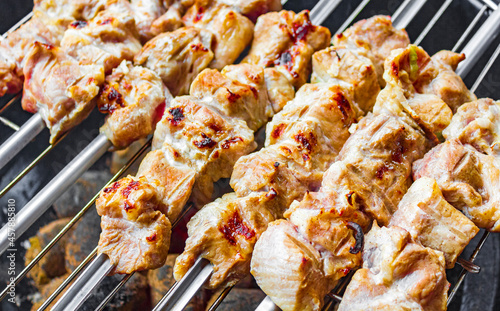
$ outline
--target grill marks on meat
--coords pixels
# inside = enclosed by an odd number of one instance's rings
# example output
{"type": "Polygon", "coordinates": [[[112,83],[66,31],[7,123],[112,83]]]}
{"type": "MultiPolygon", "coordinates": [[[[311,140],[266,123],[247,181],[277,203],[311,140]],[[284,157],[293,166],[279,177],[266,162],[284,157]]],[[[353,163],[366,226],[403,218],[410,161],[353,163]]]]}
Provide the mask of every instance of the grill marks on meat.
{"type": "Polygon", "coordinates": [[[165,106],[169,106],[172,99],[169,92],[158,75],[152,71],[144,67],[134,66],[129,62],[123,61],[120,66],[114,69],[111,75],[108,75],[97,99],[97,103],[100,111],[109,115],[100,130],[113,144],[117,148],[125,148],[138,139],[145,138],[154,131],[157,122],[161,119],[162,109],[165,110],[165,106]]]}
{"type": "Polygon", "coordinates": [[[442,253],[433,250],[422,246],[413,240],[408,232],[401,228],[395,226],[388,228],[380,228],[375,224],[366,237],[366,246],[363,255],[363,268],[357,271],[347,287],[339,308],[340,311],[352,310],[446,310],[447,292],[450,284],[446,281],[445,262],[442,253]]]}
{"type": "Polygon", "coordinates": [[[303,11],[297,14],[290,11],[279,11],[265,14],[258,18],[255,28],[255,32],[259,34],[253,40],[251,49],[247,57],[243,61],[248,63],[257,64],[264,66],[274,66],[288,78],[297,89],[306,82],[311,72],[311,57],[313,53],[328,46],[331,34],[326,27],[312,25],[307,11],[303,11]]]}
{"type": "MultiPolygon", "coordinates": [[[[213,184],[217,179],[229,177],[236,159],[256,148],[250,124],[256,128],[266,121],[272,111],[271,104],[268,100],[263,68],[246,64],[234,66],[228,66],[222,72],[206,69],[192,83],[190,96],[179,96],[169,102],[168,109],[164,116],[157,126],[153,141],[153,149],[142,162],[136,177],[126,177],[135,181],[139,180],[141,184],[120,181],[116,195],[110,199],[111,190],[103,191],[97,204],[99,213],[102,217],[103,227],[99,251],[107,254],[117,266],[115,273],[128,273],[139,270],[156,268],[162,265],[167,255],[170,235],[170,222],[177,218],[192,192],[196,194],[190,198],[195,202],[205,202],[212,194],[213,184]],[[235,102],[226,96],[228,90],[239,98],[235,102]],[[120,214],[114,203],[121,202],[120,214]],[[118,232],[117,227],[125,228],[123,232],[118,232]],[[142,206],[151,207],[152,211],[142,206]]],[[[249,220],[241,211],[231,216],[218,234],[227,236],[230,240],[242,238],[252,240],[263,229],[256,230],[254,220],[249,220]]],[[[119,91],[123,96],[126,107],[117,109],[109,117],[114,117],[119,111],[127,108],[128,99],[136,99],[136,93],[125,93],[126,91],[133,92],[133,88],[127,88],[127,75],[139,69],[144,71],[141,75],[152,71],[146,68],[123,64],[123,73],[108,83],[120,87],[119,91]],[[119,83],[113,84],[116,79],[119,83]]],[[[156,76],[159,85],[163,85],[161,79],[156,76]]],[[[147,95],[153,96],[153,88],[147,95]]]]}
{"type": "Polygon", "coordinates": [[[322,84],[303,86],[297,93],[295,99],[285,106],[284,110],[275,116],[268,126],[268,135],[265,148],[256,153],[241,157],[235,165],[230,184],[236,192],[225,195],[220,199],[207,205],[197,213],[188,225],[189,234],[183,254],[178,257],[174,271],[176,279],[180,279],[189,269],[198,256],[208,259],[216,266],[209,282],[209,287],[214,288],[235,283],[250,272],[250,260],[255,243],[266,228],[268,223],[280,217],[293,200],[301,198],[307,191],[318,186],[324,171],[335,159],[341,147],[349,135],[348,126],[356,120],[353,111],[348,109],[348,120],[340,107],[346,104],[337,101],[348,98],[340,86],[322,84]],[[242,228],[245,238],[238,238],[228,234],[226,228],[230,223],[241,222],[233,215],[236,205],[242,222],[248,230],[242,228]],[[290,152],[281,152],[284,147],[290,152]]]}

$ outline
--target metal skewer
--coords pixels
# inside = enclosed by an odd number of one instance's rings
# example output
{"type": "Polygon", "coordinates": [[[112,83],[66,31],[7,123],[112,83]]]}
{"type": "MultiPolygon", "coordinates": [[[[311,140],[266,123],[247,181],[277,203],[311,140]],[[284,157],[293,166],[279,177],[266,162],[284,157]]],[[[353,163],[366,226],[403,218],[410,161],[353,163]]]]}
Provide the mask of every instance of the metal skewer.
{"type": "Polygon", "coordinates": [[[414,18],[427,1],[428,0],[405,0],[404,4],[401,4],[392,16],[392,22],[394,27],[400,29],[405,29],[414,18]]]}
{"type": "Polygon", "coordinates": [[[419,37],[415,40],[414,45],[419,45],[440,18],[449,6],[453,0],[446,0],[442,5],[436,14],[434,15],[429,24],[427,24],[423,31],[420,33],[419,37]]]}

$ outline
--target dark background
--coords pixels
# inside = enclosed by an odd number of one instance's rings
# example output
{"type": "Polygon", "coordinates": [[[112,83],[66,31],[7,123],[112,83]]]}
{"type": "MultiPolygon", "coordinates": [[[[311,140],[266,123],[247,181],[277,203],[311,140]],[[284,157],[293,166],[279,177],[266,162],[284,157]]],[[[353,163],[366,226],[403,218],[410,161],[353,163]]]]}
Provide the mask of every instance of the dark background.
{"type": "MultiPolygon", "coordinates": [[[[98,134],[98,128],[102,123],[103,117],[94,111],[91,117],[70,133],[68,137],[52,151],[50,155],[45,159],[3,198],[0,199],[0,224],[5,224],[5,209],[7,205],[7,199],[15,199],[18,210],[66,164],[98,134]]],[[[498,234],[492,234],[475,262],[482,267],[481,273],[474,275],[469,274],[449,310],[491,311],[500,309],[500,291],[499,285],[500,275],[500,239],[498,234]]],[[[431,54],[443,49],[451,49],[472,20],[482,4],[479,0],[455,0],[421,44],[431,54]]],[[[12,161],[7,168],[0,170],[0,189],[4,187],[8,182],[42,151],[46,148],[48,140],[48,131],[46,130],[12,161]]],[[[0,33],[3,33],[29,12],[33,4],[31,0],[0,0],[0,33]]],[[[500,98],[500,60],[497,60],[475,93],[479,97],[500,98]]],[[[430,0],[407,28],[411,40],[416,39],[421,31],[429,22],[444,0],[430,0]]],[[[344,0],[324,23],[334,33],[358,4],[361,0],[344,0]]],[[[403,0],[393,0],[383,1],[373,0],[361,13],[356,20],[369,17],[376,14],[393,14],[403,0]]],[[[464,81],[470,88],[496,47],[499,43],[498,39],[464,81]]],[[[20,109],[20,105],[16,104],[2,115],[20,125],[31,116],[20,109]]],[[[30,305],[25,298],[33,289],[26,278],[18,287],[17,292],[21,299],[21,310],[29,310],[30,305]]],[[[19,241],[24,241],[35,234],[39,227],[54,219],[55,213],[50,209],[19,241]]],[[[290,0],[284,7],[296,11],[304,9],[312,9],[317,0],[290,0]]],[[[7,260],[3,255],[0,259],[0,290],[2,290],[6,280],[7,260]]],[[[0,123],[0,143],[14,132],[0,123]]],[[[91,168],[95,170],[105,170],[109,161],[109,154],[91,168]]],[[[461,269],[457,267],[449,271],[448,280],[453,285],[461,269]]],[[[12,305],[4,301],[0,306],[0,310],[13,310],[12,305]]],[[[477,242],[473,241],[466,251],[465,258],[472,251],[477,242]]],[[[5,103],[8,97],[0,98],[0,108],[5,103]]],[[[23,256],[23,247],[19,245],[19,259],[23,256]]],[[[23,267],[23,261],[19,260],[17,266],[19,270],[23,267]]]]}

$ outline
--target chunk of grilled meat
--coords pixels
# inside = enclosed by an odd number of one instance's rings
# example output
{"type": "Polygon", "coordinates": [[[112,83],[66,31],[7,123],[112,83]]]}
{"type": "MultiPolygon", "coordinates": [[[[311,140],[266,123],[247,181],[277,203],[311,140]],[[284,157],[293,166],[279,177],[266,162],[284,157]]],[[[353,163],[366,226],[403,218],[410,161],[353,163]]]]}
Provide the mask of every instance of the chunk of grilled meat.
{"type": "Polygon", "coordinates": [[[124,60],[132,60],[135,54],[139,52],[142,46],[139,40],[139,36],[137,32],[134,18],[122,12],[114,12],[113,7],[100,12],[95,18],[88,22],[84,21],[76,21],[70,24],[61,42],[62,49],[71,56],[79,60],[81,64],[96,64],[103,65],[106,73],[111,73],[112,69],[116,67],[124,60]]]}
{"type": "Polygon", "coordinates": [[[97,100],[98,110],[109,115],[100,130],[113,144],[118,149],[125,148],[135,141],[145,137],[153,132],[157,123],[162,117],[166,108],[170,106],[172,98],[168,90],[164,85],[158,75],[154,72],[146,68],[134,66],[129,62],[123,61],[121,65],[114,70],[112,74],[106,77],[106,82],[102,88],[97,100]]]}
{"type": "Polygon", "coordinates": [[[137,29],[140,35],[141,41],[144,43],[153,38],[155,34],[153,32],[151,28],[155,20],[156,20],[166,12],[164,5],[162,0],[130,0],[130,7],[132,15],[134,18],[136,23],[137,29]]]}
{"type": "Polygon", "coordinates": [[[334,85],[322,84],[306,84],[298,91],[295,99],[285,106],[284,110],[275,116],[268,126],[266,147],[258,152],[240,158],[234,168],[231,183],[236,193],[226,194],[220,199],[203,207],[188,224],[189,235],[184,252],[177,258],[174,272],[177,279],[182,278],[199,256],[210,260],[215,267],[209,282],[210,288],[234,284],[248,274],[254,244],[271,221],[281,217],[284,211],[294,199],[301,198],[307,191],[318,187],[324,171],[335,159],[343,143],[349,135],[348,126],[355,121],[355,115],[342,88],[334,85]]]}
{"type": "Polygon", "coordinates": [[[238,12],[244,15],[254,22],[255,22],[259,16],[268,12],[274,11],[278,11],[282,9],[281,0],[218,0],[221,2],[232,7],[238,12]]]}
{"type": "MultiPolygon", "coordinates": [[[[205,201],[211,197],[213,182],[220,178],[226,178],[230,176],[234,164],[239,157],[252,151],[256,146],[253,137],[253,132],[244,120],[257,127],[260,122],[264,122],[267,112],[271,111],[271,105],[268,101],[263,68],[244,64],[226,67],[221,73],[207,69],[198,76],[193,83],[190,96],[176,97],[157,126],[153,142],[153,149],[142,162],[137,175],[141,183],[140,187],[131,189],[127,196],[139,196],[142,187],[150,186],[155,195],[144,199],[141,204],[155,206],[154,210],[159,212],[171,221],[177,218],[193,189],[197,196],[194,200],[205,201]]],[[[107,216],[102,218],[103,226],[99,251],[107,254],[117,266],[115,273],[128,273],[132,271],[157,268],[162,265],[166,257],[168,248],[168,237],[162,237],[163,245],[153,245],[148,251],[148,256],[156,258],[147,264],[131,254],[142,252],[137,248],[143,241],[144,235],[128,235],[126,230],[118,237],[104,229],[115,228],[107,223],[122,223],[127,214],[114,212],[114,205],[108,205],[105,191],[100,195],[103,199],[97,202],[99,214],[107,216]],[[120,250],[126,250],[131,253],[125,256],[120,250]]],[[[158,221],[148,216],[154,212],[147,212],[144,221],[140,215],[135,218],[137,228],[149,228],[158,221]]],[[[126,198],[122,197],[120,207],[125,209],[126,198]]],[[[135,211],[133,204],[128,210],[135,211]]]]}
{"type": "Polygon", "coordinates": [[[215,54],[211,50],[212,35],[210,32],[192,27],[184,27],[172,32],[160,34],[148,42],[134,59],[135,64],[144,66],[154,71],[159,74],[165,84],[174,96],[188,94],[190,85],[197,75],[210,64],[215,54]]]}
{"type": "Polygon", "coordinates": [[[268,96],[273,108],[273,111],[276,113],[282,110],[287,103],[294,98],[295,94],[294,88],[284,74],[278,70],[274,68],[265,68],[264,71],[265,75],[265,79],[268,91],[268,96]]]}
{"type": "Polygon", "coordinates": [[[58,45],[62,37],[64,30],[55,25],[51,25],[52,21],[42,14],[35,14],[32,18],[18,29],[8,35],[4,40],[0,41],[0,96],[10,93],[16,93],[22,90],[24,75],[23,70],[26,56],[30,50],[35,41],[45,44],[58,45]]]}
{"type": "Polygon", "coordinates": [[[414,163],[414,179],[428,177],[435,178],[445,198],[450,204],[459,209],[479,227],[495,232],[500,231],[499,191],[500,187],[500,166],[496,157],[479,152],[473,147],[469,145],[464,145],[459,141],[454,139],[437,146],[427,153],[424,158],[414,163]]]}
{"type": "Polygon", "coordinates": [[[54,19],[81,20],[92,20],[100,11],[104,10],[106,5],[111,1],[109,0],[34,0],[34,7],[33,9],[34,13],[41,12],[48,15],[50,18],[54,19]]]}
{"type": "Polygon", "coordinates": [[[410,42],[409,38],[405,30],[400,30],[393,27],[389,16],[378,15],[361,21],[356,23],[341,34],[335,35],[332,40],[333,46],[338,49],[345,48],[352,50],[358,50],[358,53],[363,54],[371,59],[375,67],[380,85],[385,87],[385,81],[383,80],[384,64],[385,59],[390,55],[393,50],[407,47],[410,42]]]}
{"type": "Polygon", "coordinates": [[[24,67],[25,80],[22,104],[24,109],[31,112],[39,112],[51,132],[50,143],[54,143],[60,136],[86,118],[95,105],[95,98],[99,92],[99,87],[104,81],[104,70],[102,66],[96,65],[81,65],[74,59],[63,52],[60,48],[47,44],[36,42],[26,57],[24,67]]]}
{"type": "Polygon", "coordinates": [[[447,139],[458,139],[464,144],[469,144],[473,146],[479,151],[496,157],[500,157],[500,101],[494,101],[488,98],[467,103],[461,106],[453,117],[449,126],[443,132],[443,136],[447,139]]]}
{"type": "Polygon", "coordinates": [[[247,18],[226,5],[216,1],[196,0],[183,17],[183,21],[186,26],[192,26],[210,31],[214,36],[211,48],[214,54],[214,58],[209,67],[221,70],[224,66],[234,63],[252,39],[254,24],[247,18]]]}
{"type": "Polygon", "coordinates": [[[159,17],[152,23],[151,28],[151,32],[155,37],[165,32],[170,32],[175,30],[184,26],[182,19],[181,12],[181,8],[175,5],[171,5],[164,14],[159,17]]]}
{"type": "Polygon", "coordinates": [[[323,296],[333,288],[338,280],[360,264],[361,258],[359,240],[368,227],[372,217],[383,223],[387,224],[401,198],[411,184],[411,163],[423,155],[427,144],[424,135],[403,120],[392,115],[382,114],[367,116],[360,121],[340,152],[338,159],[324,174],[321,187],[318,192],[308,194],[302,202],[294,203],[284,216],[288,219],[286,223],[276,224],[274,230],[284,230],[283,236],[276,233],[264,233],[256,244],[251,265],[252,272],[258,284],[282,310],[318,310],[322,307],[323,296]],[[277,287],[275,281],[279,279],[285,286],[277,287]],[[291,267],[298,267],[299,275],[296,270],[291,271],[291,267]],[[316,255],[312,253],[307,249],[315,249],[316,255]],[[310,279],[309,275],[315,275],[314,279],[310,279]],[[293,227],[296,233],[291,234],[293,227]]]}
{"type": "Polygon", "coordinates": [[[390,221],[390,226],[398,226],[408,231],[414,240],[419,242],[424,246],[443,252],[446,262],[446,268],[450,269],[453,268],[458,257],[479,230],[470,220],[446,201],[438,185],[435,180],[431,178],[423,177],[414,182],[398,205],[398,209],[390,221]]]}
{"type": "Polygon", "coordinates": [[[355,310],[416,310],[429,311],[446,310],[447,294],[449,284],[446,279],[445,262],[442,253],[422,246],[413,240],[408,232],[396,226],[388,228],[379,228],[376,223],[366,236],[363,257],[363,268],[357,271],[347,287],[338,311],[355,310]]]}
{"type": "Polygon", "coordinates": [[[285,75],[297,89],[307,81],[311,72],[311,57],[315,51],[326,48],[329,44],[330,32],[326,27],[312,25],[308,14],[307,10],[297,14],[291,11],[284,11],[277,12],[273,12],[265,14],[259,17],[255,26],[255,34],[251,49],[249,53],[242,62],[260,65],[266,67],[274,66],[285,75]]]}

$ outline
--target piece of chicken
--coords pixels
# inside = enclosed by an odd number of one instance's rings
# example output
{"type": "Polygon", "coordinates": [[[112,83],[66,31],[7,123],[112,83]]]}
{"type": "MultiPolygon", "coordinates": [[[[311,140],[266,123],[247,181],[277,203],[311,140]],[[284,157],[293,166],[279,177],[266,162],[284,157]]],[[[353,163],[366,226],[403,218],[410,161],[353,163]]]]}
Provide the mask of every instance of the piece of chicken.
{"type": "Polygon", "coordinates": [[[389,226],[398,226],[408,231],[414,240],[419,242],[424,246],[443,252],[446,262],[446,268],[449,269],[453,268],[458,257],[479,230],[477,226],[465,216],[446,201],[436,181],[432,178],[422,177],[414,182],[398,205],[398,209],[391,219],[389,226]]]}
{"type": "Polygon", "coordinates": [[[279,11],[282,9],[281,0],[217,0],[234,8],[238,12],[244,15],[254,22],[255,22],[259,16],[268,12],[275,11],[279,11]]]}
{"type": "Polygon", "coordinates": [[[16,93],[21,91],[24,78],[23,70],[26,56],[30,50],[35,41],[46,44],[58,45],[65,30],[51,24],[52,20],[48,19],[44,14],[36,14],[27,22],[18,29],[9,34],[4,40],[0,41],[0,96],[10,93],[16,93]]]}
{"type": "Polygon", "coordinates": [[[376,222],[365,238],[365,248],[363,252],[363,268],[357,271],[347,287],[338,311],[373,310],[414,310],[431,311],[446,310],[447,294],[449,284],[446,279],[445,260],[442,253],[423,246],[413,240],[410,234],[405,230],[396,226],[379,228],[376,222]]]}
{"type": "Polygon", "coordinates": [[[289,81],[285,75],[275,68],[265,68],[264,71],[265,75],[265,79],[268,91],[268,96],[269,100],[272,104],[273,110],[276,113],[282,110],[287,103],[295,97],[295,92],[294,88],[289,81]]]}
{"type": "Polygon", "coordinates": [[[115,12],[112,5],[109,9],[102,11],[93,19],[89,21],[76,21],[70,24],[61,42],[61,48],[69,55],[79,60],[82,65],[93,64],[103,65],[107,75],[124,60],[132,60],[134,56],[141,50],[142,46],[139,40],[139,35],[137,31],[134,18],[122,12],[115,12]]]}
{"type": "Polygon", "coordinates": [[[284,215],[289,220],[272,225],[276,231],[281,230],[291,233],[291,228],[295,228],[296,233],[289,238],[281,238],[277,232],[263,233],[256,244],[251,264],[252,273],[258,284],[282,310],[320,310],[324,295],[332,289],[338,280],[361,263],[360,245],[363,232],[369,227],[371,217],[387,224],[411,182],[411,163],[423,155],[427,145],[424,134],[395,116],[383,114],[366,116],[358,123],[354,132],[344,145],[338,157],[338,161],[331,165],[323,177],[322,185],[318,192],[308,193],[300,203],[296,201],[284,215]],[[317,249],[317,254],[309,252],[307,248],[317,249]],[[276,280],[285,285],[277,287],[276,280]]]}
{"type": "Polygon", "coordinates": [[[400,30],[393,27],[389,16],[378,15],[367,19],[359,21],[342,33],[334,36],[332,40],[333,46],[338,49],[345,48],[352,50],[358,50],[358,53],[363,54],[371,59],[375,67],[380,85],[385,87],[385,82],[382,78],[384,70],[384,61],[390,55],[393,50],[400,48],[404,48],[410,44],[409,38],[405,30],[400,30]]]}
{"type": "Polygon", "coordinates": [[[140,35],[141,41],[144,43],[153,38],[155,34],[151,30],[153,22],[156,20],[166,12],[166,9],[163,4],[163,0],[130,0],[130,6],[132,15],[134,18],[136,23],[137,29],[140,35]]]}
{"type": "Polygon", "coordinates": [[[311,72],[311,58],[314,52],[325,48],[329,45],[330,31],[325,27],[313,25],[310,20],[308,11],[304,11],[297,13],[283,10],[279,12],[273,12],[265,14],[259,17],[255,26],[255,34],[251,49],[249,53],[242,62],[260,65],[266,67],[274,66],[285,75],[297,89],[307,81],[311,72]]]}
{"type": "Polygon", "coordinates": [[[464,145],[459,141],[454,139],[437,146],[427,153],[424,158],[413,163],[414,179],[428,177],[435,178],[445,198],[450,204],[459,209],[479,227],[495,232],[500,231],[500,198],[499,194],[500,184],[500,166],[496,157],[484,154],[469,145],[464,145]]]}
{"type": "Polygon", "coordinates": [[[248,274],[254,244],[270,222],[280,217],[293,199],[301,198],[307,191],[318,187],[324,171],[335,159],[343,143],[349,135],[348,126],[355,121],[355,115],[342,88],[327,84],[306,84],[297,93],[295,99],[285,106],[284,110],[275,116],[268,126],[266,147],[258,152],[240,158],[234,168],[230,184],[235,188],[235,193],[227,194],[220,199],[203,207],[188,224],[189,235],[184,252],[177,258],[174,272],[177,279],[182,278],[199,256],[210,260],[214,266],[214,272],[211,277],[208,286],[212,288],[234,284],[248,274]],[[246,227],[245,232],[253,232],[250,238],[235,239],[221,228],[234,228],[234,209],[238,210],[239,217],[246,227]]]}
{"type": "Polygon", "coordinates": [[[209,67],[220,70],[225,66],[231,64],[236,61],[239,56],[251,41],[254,31],[254,24],[247,18],[228,6],[217,1],[196,0],[183,17],[183,21],[186,26],[192,26],[209,31],[214,35],[214,39],[211,48],[214,54],[214,58],[209,67]]]}
{"type": "Polygon", "coordinates": [[[166,12],[155,20],[152,24],[150,30],[153,35],[156,36],[166,32],[170,32],[180,28],[184,26],[182,19],[181,13],[183,8],[179,8],[176,4],[171,6],[169,6],[166,12]]]}
{"type": "MultiPolygon", "coordinates": [[[[113,211],[120,208],[134,212],[135,204],[127,205],[127,196],[138,197],[137,204],[147,206],[155,206],[154,210],[160,212],[170,222],[176,219],[192,192],[197,196],[192,200],[205,201],[210,198],[214,182],[219,179],[229,177],[236,159],[256,148],[252,131],[244,120],[257,127],[268,118],[267,112],[272,112],[271,105],[268,100],[263,67],[244,64],[226,67],[221,73],[207,69],[198,76],[193,83],[190,96],[181,96],[174,99],[156,128],[153,143],[153,151],[148,154],[141,164],[136,178],[127,177],[134,180],[140,179],[141,187],[130,189],[130,193],[116,198],[117,208],[108,198],[105,190],[97,202],[98,210],[103,222],[99,251],[107,254],[116,266],[115,273],[128,273],[132,271],[157,268],[163,264],[168,250],[168,238],[161,235],[162,245],[153,245],[146,251],[154,260],[138,260],[135,254],[140,254],[143,250],[138,246],[143,245],[144,234],[136,236],[125,234],[116,237],[113,232],[115,228],[126,220],[127,214],[113,211]],[[139,195],[144,187],[150,187],[155,194],[147,197],[139,195]],[[127,250],[127,255],[121,250],[127,250]]],[[[134,218],[137,228],[151,228],[160,226],[155,218],[150,217],[153,213],[148,210],[143,221],[141,214],[134,218]]],[[[129,222],[125,222],[129,231],[134,228],[129,222]]],[[[161,223],[161,229],[166,227],[161,223]]]]}
{"type": "Polygon", "coordinates": [[[215,54],[211,50],[211,44],[213,35],[208,31],[199,29],[192,27],[183,27],[172,32],[164,33],[157,36],[148,42],[134,59],[135,64],[144,66],[154,71],[158,74],[174,96],[188,94],[190,85],[197,75],[210,64],[215,54]]]}
{"type": "Polygon", "coordinates": [[[107,4],[113,0],[34,0],[34,7],[33,9],[34,13],[41,12],[48,15],[51,19],[65,19],[73,21],[78,20],[87,21],[93,19],[100,11],[104,10],[107,4]]]}
{"type": "Polygon", "coordinates": [[[39,112],[51,132],[50,143],[54,143],[60,136],[86,118],[96,104],[94,98],[99,94],[99,86],[104,83],[104,67],[97,65],[81,65],[74,59],[63,52],[60,48],[47,44],[35,42],[25,59],[24,72],[25,77],[22,104],[24,109],[32,113],[39,112]]]}
{"type": "Polygon", "coordinates": [[[97,100],[97,104],[100,111],[109,115],[100,130],[113,143],[114,147],[120,149],[128,147],[131,143],[147,136],[153,132],[157,123],[162,117],[167,107],[169,107],[172,97],[158,75],[152,71],[146,68],[134,66],[129,62],[123,61],[119,67],[113,70],[113,74],[106,76],[106,82],[102,88],[97,100]]]}
{"type": "Polygon", "coordinates": [[[488,98],[479,99],[479,100],[467,103],[461,106],[454,115],[449,126],[443,132],[443,136],[447,139],[458,139],[464,144],[469,144],[473,146],[478,150],[482,152],[496,157],[500,157],[500,101],[494,101],[488,98]]]}

